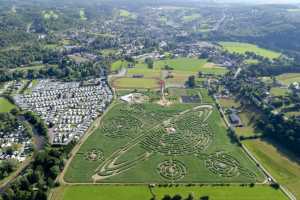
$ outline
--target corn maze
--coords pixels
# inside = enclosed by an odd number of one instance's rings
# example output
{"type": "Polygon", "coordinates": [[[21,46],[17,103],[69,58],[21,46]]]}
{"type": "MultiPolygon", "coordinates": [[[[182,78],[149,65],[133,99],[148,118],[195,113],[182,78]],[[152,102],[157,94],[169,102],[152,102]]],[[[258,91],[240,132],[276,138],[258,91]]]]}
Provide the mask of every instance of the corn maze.
{"type": "Polygon", "coordinates": [[[165,179],[169,181],[176,181],[181,179],[185,176],[187,172],[184,163],[181,162],[177,160],[171,159],[163,162],[158,165],[157,169],[160,175],[165,179]]]}
{"type": "Polygon", "coordinates": [[[104,125],[103,128],[106,136],[113,138],[121,138],[130,135],[131,132],[134,132],[138,130],[142,126],[142,122],[138,119],[134,117],[131,115],[121,114],[123,115],[116,116],[110,119],[110,123],[104,125]]]}
{"type": "MultiPolygon", "coordinates": [[[[110,183],[114,182],[121,183],[153,183],[168,182],[177,183],[193,181],[194,182],[229,182],[233,181],[238,182],[251,182],[256,181],[259,176],[255,165],[248,169],[252,165],[247,159],[242,161],[237,156],[245,156],[241,153],[235,153],[234,155],[228,152],[239,151],[233,147],[228,151],[226,148],[231,145],[225,128],[216,129],[223,131],[221,136],[223,137],[217,144],[225,144],[225,149],[216,147],[215,140],[220,137],[220,133],[215,132],[214,126],[220,126],[219,115],[215,114],[213,120],[210,119],[215,111],[213,105],[203,105],[181,109],[174,107],[165,108],[150,104],[142,104],[134,105],[121,104],[120,106],[116,106],[115,111],[107,114],[102,122],[101,127],[97,135],[98,139],[93,139],[92,145],[84,149],[89,149],[83,156],[88,163],[96,163],[89,166],[85,161],[79,164],[93,169],[89,178],[84,181],[91,180],[96,183],[110,183]]],[[[78,170],[77,165],[71,169],[78,170]]]]}
{"type": "Polygon", "coordinates": [[[88,151],[85,154],[85,159],[89,161],[95,161],[104,160],[104,155],[102,150],[100,149],[92,149],[88,151]]]}

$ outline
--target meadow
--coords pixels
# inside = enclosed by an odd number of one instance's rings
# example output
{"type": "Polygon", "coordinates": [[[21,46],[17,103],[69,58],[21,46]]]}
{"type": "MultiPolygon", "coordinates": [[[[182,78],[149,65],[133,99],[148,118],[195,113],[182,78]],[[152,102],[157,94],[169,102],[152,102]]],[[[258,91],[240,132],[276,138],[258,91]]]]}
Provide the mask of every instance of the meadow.
{"type": "Polygon", "coordinates": [[[0,97],[0,113],[3,113],[8,112],[14,108],[16,108],[14,107],[16,106],[11,103],[6,99],[2,97],[0,97]]]}
{"type": "Polygon", "coordinates": [[[168,66],[173,69],[168,71],[172,76],[172,78],[167,78],[165,81],[168,86],[180,86],[184,85],[189,76],[193,75],[197,76],[197,73],[200,71],[207,74],[213,74],[220,75],[224,74],[228,71],[226,68],[217,66],[212,63],[208,63],[205,59],[190,58],[186,58],[180,57],[180,58],[160,60],[155,60],[153,69],[149,69],[142,59],[137,61],[132,68],[128,68],[128,64],[133,64],[123,60],[119,60],[112,63],[111,67],[111,71],[117,71],[122,68],[127,68],[127,75],[120,79],[113,80],[112,83],[117,89],[122,89],[126,88],[130,89],[134,87],[139,88],[147,88],[145,89],[154,88],[159,88],[158,80],[163,78],[162,74],[166,71],[164,66],[168,66]],[[137,80],[130,78],[135,74],[143,75],[145,79],[137,80]],[[145,81],[145,83],[142,82],[145,81]]]}
{"type": "Polygon", "coordinates": [[[287,74],[282,74],[278,76],[276,76],[276,79],[284,84],[288,86],[292,83],[296,82],[300,82],[300,73],[285,73],[287,74]]]}
{"type": "MultiPolygon", "coordinates": [[[[191,193],[197,200],[201,197],[207,196],[211,199],[216,200],[248,200],[252,199],[261,200],[288,200],[280,190],[276,190],[268,186],[257,185],[253,187],[245,186],[244,187],[238,186],[222,186],[224,187],[216,186],[196,186],[188,187],[184,186],[174,187],[156,187],[152,189],[153,194],[157,197],[158,200],[162,199],[164,195],[168,194],[172,196],[179,194],[185,198],[191,193]]],[[[53,195],[51,200],[80,200],[84,199],[91,200],[91,199],[96,200],[130,200],[134,199],[139,200],[147,200],[151,199],[152,195],[148,187],[149,186],[111,186],[89,185],[82,185],[78,186],[70,186],[62,187],[53,195]]]]}
{"type": "Polygon", "coordinates": [[[119,78],[114,80],[112,84],[113,86],[114,87],[120,89],[124,88],[127,89],[133,88],[140,89],[158,89],[159,87],[159,80],[151,78],[135,78],[126,77],[122,78],[119,78]]]}
{"type": "Polygon", "coordinates": [[[258,140],[247,140],[243,142],[246,146],[254,155],[261,163],[272,175],[279,183],[285,187],[295,195],[298,200],[300,197],[300,162],[295,156],[291,155],[291,153],[283,151],[277,144],[276,147],[271,143],[256,139],[258,140]]]}
{"type": "Polygon", "coordinates": [[[263,182],[264,178],[263,174],[237,144],[232,143],[226,132],[226,127],[217,110],[213,105],[204,105],[194,108],[197,105],[189,104],[179,104],[175,103],[166,107],[154,103],[134,104],[117,103],[104,117],[100,126],[84,143],[72,161],[65,175],[64,180],[71,183],[87,183],[91,182],[104,183],[137,183],[141,184],[152,183],[240,183],[263,182]]]}
{"type": "Polygon", "coordinates": [[[225,49],[232,53],[235,53],[244,54],[248,51],[249,52],[253,52],[257,54],[258,55],[269,58],[270,59],[278,58],[281,54],[277,52],[266,49],[259,47],[256,45],[247,43],[233,42],[220,42],[219,44],[225,49]]]}

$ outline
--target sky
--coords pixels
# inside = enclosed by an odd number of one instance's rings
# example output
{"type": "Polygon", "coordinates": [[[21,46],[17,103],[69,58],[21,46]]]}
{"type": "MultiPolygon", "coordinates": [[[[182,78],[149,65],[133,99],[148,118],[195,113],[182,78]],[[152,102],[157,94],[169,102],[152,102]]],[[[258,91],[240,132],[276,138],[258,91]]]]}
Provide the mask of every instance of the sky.
{"type": "Polygon", "coordinates": [[[220,3],[224,2],[233,3],[252,3],[269,4],[283,4],[296,3],[300,4],[300,0],[213,0],[216,2],[220,2],[220,3]]]}

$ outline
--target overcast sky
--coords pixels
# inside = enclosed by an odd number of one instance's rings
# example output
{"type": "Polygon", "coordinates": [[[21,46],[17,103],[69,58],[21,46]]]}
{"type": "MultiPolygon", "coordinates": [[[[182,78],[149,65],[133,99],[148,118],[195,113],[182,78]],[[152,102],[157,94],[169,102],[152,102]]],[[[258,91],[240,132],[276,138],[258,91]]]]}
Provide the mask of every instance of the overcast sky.
{"type": "Polygon", "coordinates": [[[255,3],[268,4],[272,3],[276,4],[278,3],[282,4],[287,3],[285,4],[292,3],[299,3],[300,5],[300,0],[213,0],[216,2],[224,2],[241,3],[255,3]]]}

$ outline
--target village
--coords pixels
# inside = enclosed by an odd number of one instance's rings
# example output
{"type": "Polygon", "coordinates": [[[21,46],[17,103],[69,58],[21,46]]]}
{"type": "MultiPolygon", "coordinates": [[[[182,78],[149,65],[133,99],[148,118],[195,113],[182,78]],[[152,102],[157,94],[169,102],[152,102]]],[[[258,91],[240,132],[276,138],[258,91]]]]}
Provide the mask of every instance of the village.
{"type": "Polygon", "coordinates": [[[14,97],[16,104],[23,109],[28,109],[38,114],[45,122],[49,128],[49,139],[51,144],[60,145],[65,145],[69,143],[73,140],[78,140],[87,130],[91,125],[94,119],[103,113],[105,109],[113,99],[113,95],[111,90],[104,80],[97,78],[98,79],[93,79],[83,82],[60,82],[48,79],[40,80],[38,84],[32,88],[32,94],[20,94],[14,97]]]}
{"type": "Polygon", "coordinates": [[[0,160],[4,160],[15,159],[19,161],[20,162],[24,161],[28,155],[32,152],[32,143],[30,135],[28,135],[24,129],[24,127],[20,124],[16,129],[10,132],[1,132],[0,130],[0,146],[1,144],[0,160]]]}

